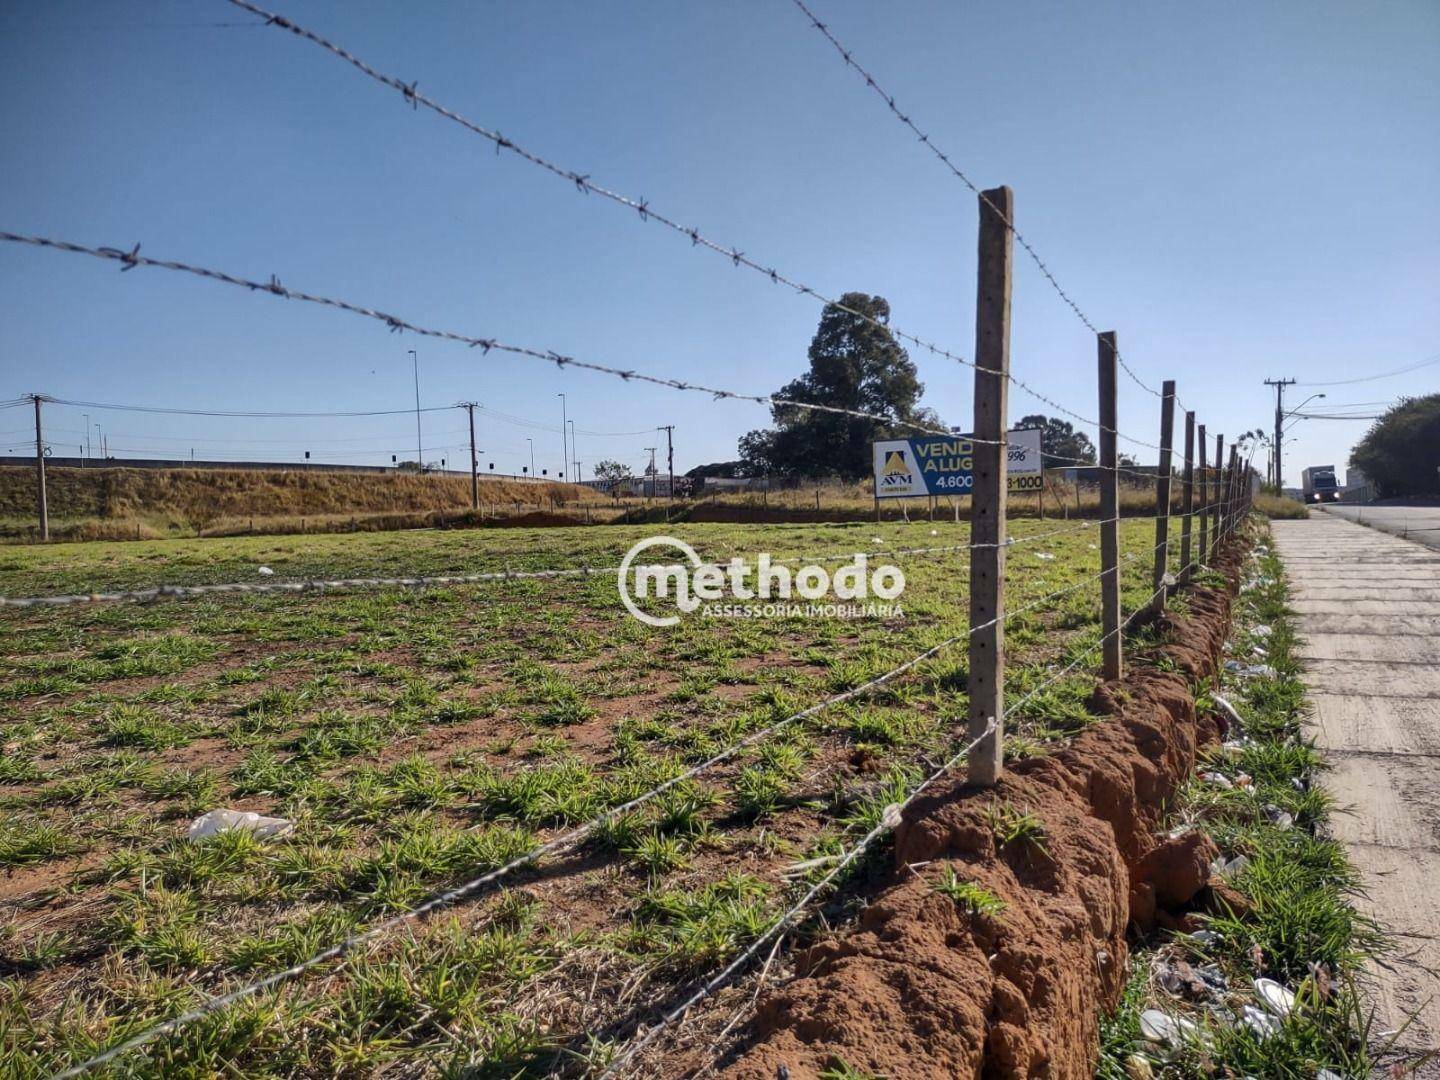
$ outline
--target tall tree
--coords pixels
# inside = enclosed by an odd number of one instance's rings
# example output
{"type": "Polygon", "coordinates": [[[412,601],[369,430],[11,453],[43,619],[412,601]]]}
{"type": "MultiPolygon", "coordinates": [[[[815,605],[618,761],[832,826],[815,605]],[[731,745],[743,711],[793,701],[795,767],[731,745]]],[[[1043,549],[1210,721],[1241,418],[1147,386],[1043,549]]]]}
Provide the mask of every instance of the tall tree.
{"type": "Polygon", "coordinates": [[[1087,435],[1082,431],[1077,431],[1070,422],[1040,414],[1032,414],[1019,420],[1014,426],[1021,429],[1032,428],[1041,428],[1042,460],[1045,469],[1072,467],[1078,464],[1094,464],[1096,460],[1096,449],[1087,435]]]}
{"type": "Polygon", "coordinates": [[[1377,486],[1380,495],[1390,497],[1440,494],[1440,392],[1417,398],[1407,398],[1391,408],[1375,422],[1350,454],[1350,464],[1359,469],[1377,486]]]}
{"type": "Polygon", "coordinates": [[[808,476],[835,475],[851,480],[871,475],[871,441],[913,434],[916,425],[933,429],[943,426],[935,412],[917,406],[924,388],[913,362],[888,329],[889,303],[882,297],[852,292],[840,297],[841,308],[827,304],[809,349],[809,371],[780,389],[775,396],[792,401],[849,409],[882,417],[878,420],[787,405],[772,406],[773,429],[751,431],[739,440],[739,451],[746,468],[752,475],[808,476]]]}

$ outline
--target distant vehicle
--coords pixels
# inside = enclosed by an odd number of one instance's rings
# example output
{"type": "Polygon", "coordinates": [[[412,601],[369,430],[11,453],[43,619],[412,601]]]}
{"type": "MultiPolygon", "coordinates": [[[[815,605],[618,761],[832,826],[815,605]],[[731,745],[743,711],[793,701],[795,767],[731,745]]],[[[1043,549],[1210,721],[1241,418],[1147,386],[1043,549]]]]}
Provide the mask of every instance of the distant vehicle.
{"type": "Polygon", "coordinates": [[[1302,488],[1303,498],[1306,503],[1339,502],[1341,498],[1341,489],[1337,483],[1334,465],[1306,467],[1302,473],[1302,488]]]}

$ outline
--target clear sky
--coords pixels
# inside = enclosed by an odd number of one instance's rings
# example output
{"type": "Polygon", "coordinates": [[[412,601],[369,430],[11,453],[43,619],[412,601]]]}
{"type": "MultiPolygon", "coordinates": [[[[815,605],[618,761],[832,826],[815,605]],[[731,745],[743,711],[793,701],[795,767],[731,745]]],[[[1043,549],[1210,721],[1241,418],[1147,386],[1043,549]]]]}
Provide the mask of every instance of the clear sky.
{"type": "MultiPolygon", "coordinates": [[[[1148,382],[1170,377],[1213,433],[1270,425],[1273,396],[1262,379],[1352,380],[1440,355],[1440,4],[1416,2],[1219,4],[891,3],[813,0],[819,14],[977,184],[1014,188],[1018,223],[1095,324],[1118,331],[1123,354],[1148,382]]],[[[771,393],[802,370],[819,305],[535,168],[400,98],[313,46],[220,1],[9,2],[0,11],[0,228],[141,251],[367,304],[423,323],[743,391],[771,393]]],[[[279,10],[479,122],[600,183],[635,196],[831,296],[853,289],[887,296],[896,325],[972,355],[976,200],[893,119],[789,1],[413,3],[270,0],[279,10]]],[[[415,401],[408,348],[419,350],[422,403],[440,407],[467,398],[541,426],[529,428],[481,414],[482,462],[516,472],[534,443],[538,466],[559,469],[562,391],[586,471],[605,456],[642,466],[658,424],[676,424],[676,469],[735,456],[736,437],[769,421],[765,410],[402,335],[366,320],[145,268],[131,272],[86,258],[0,244],[0,399],[35,391],[68,398],[206,409],[305,410],[407,409],[415,401]]],[[[163,416],[88,410],[116,452],[183,455],[383,462],[414,451],[414,417],[289,421],[163,416]]],[[[1024,259],[1015,275],[1013,372],[1078,412],[1095,415],[1095,340],[1024,259]]],[[[917,353],[928,403],[949,423],[969,426],[971,370],[917,353]]],[[[1308,463],[1342,463],[1365,423],[1299,422],[1286,479],[1308,463]]],[[[1326,388],[1328,406],[1440,390],[1440,364],[1398,378],[1326,388]]],[[[426,413],[425,456],[463,463],[461,413],[426,413]]],[[[1154,440],[1159,403],[1122,380],[1121,429],[1154,440]]],[[[57,454],[83,441],[81,409],[51,409],[57,454]]],[[[0,411],[0,452],[22,454],[26,414],[0,411]]],[[[1013,391],[1011,417],[1046,408],[1013,391]]]]}

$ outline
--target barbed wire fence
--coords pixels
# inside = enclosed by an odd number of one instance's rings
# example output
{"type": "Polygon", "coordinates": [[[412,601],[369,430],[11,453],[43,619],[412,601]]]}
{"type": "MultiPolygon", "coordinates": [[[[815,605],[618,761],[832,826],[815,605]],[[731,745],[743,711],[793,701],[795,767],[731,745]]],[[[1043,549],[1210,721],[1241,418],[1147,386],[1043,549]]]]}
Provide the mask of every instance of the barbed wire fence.
{"type": "MultiPolygon", "coordinates": [[[[802,553],[776,561],[787,562],[888,555],[922,558],[969,552],[966,590],[971,608],[965,633],[952,634],[869,680],[767,723],[649,790],[531,847],[525,853],[340,940],[285,969],[211,997],[54,1074],[62,1080],[118,1060],[207,1017],[333,961],[339,962],[397,929],[499,887],[524,868],[581,845],[598,830],[685,782],[703,776],[792,726],[870,695],[948,651],[966,644],[969,684],[966,732],[952,741],[952,750],[717,972],[704,977],[649,1023],[636,1026],[600,1075],[617,1077],[697,1007],[803,923],[815,904],[887,835],[915,800],[963,762],[971,784],[994,785],[1003,770],[1006,725],[1041,696],[1101,653],[1104,678],[1122,677],[1120,645],[1128,629],[1163,612],[1170,592],[1210,564],[1233,537],[1251,507],[1251,448],[1218,435],[1212,463],[1207,460],[1207,428],[1187,409],[1178,512],[1174,508],[1174,381],[1149,386],[1122,357],[1113,332],[1100,331],[1017,227],[1012,192],[1004,187],[982,190],[910,117],[802,0],[791,0],[904,125],[978,198],[976,345],[973,359],[856,310],[637,199],[610,189],[464,116],[316,33],[247,0],[228,1],[324,50],[402,97],[558,178],[690,240],[691,244],[868,323],[928,354],[974,369],[975,387],[972,435],[901,421],[881,413],[723,388],[465,332],[427,326],[366,304],[250,278],[201,265],[143,255],[137,242],[127,247],[98,246],[18,232],[0,231],[0,241],[107,260],[123,270],[160,269],[377,321],[393,332],[407,332],[471,348],[678,391],[776,408],[808,410],[897,427],[950,444],[970,460],[971,535],[965,544],[802,553]],[[1007,531],[1008,388],[1012,387],[1099,431],[1100,516],[1046,532],[1012,538],[1007,531]],[[1009,371],[1013,244],[1018,243],[1097,342],[1097,418],[1055,401],[1009,371]],[[1101,634],[1036,685],[1007,701],[1005,674],[1005,628],[1011,621],[1085,589],[1099,592],[1101,634]],[[1100,533],[1098,571],[1015,607],[1005,603],[1006,553],[1014,547],[1092,529],[1100,533]],[[1155,486],[1154,545],[1129,554],[1120,551],[1118,479],[1126,474],[1155,486]],[[1158,443],[1118,429],[1116,368],[1161,402],[1158,443]],[[1121,611],[1120,570],[1138,563],[1151,569],[1149,595],[1129,613],[1121,611]],[[1124,466],[1116,449],[1119,440],[1157,451],[1160,460],[1153,474],[1124,466]]],[[[387,577],[328,577],[297,581],[162,585],[143,589],[106,589],[49,596],[0,597],[0,606],[23,609],[241,594],[310,594],[357,588],[440,588],[512,581],[580,579],[621,573],[621,564],[387,577]]],[[[39,414],[45,395],[0,400],[0,410],[34,405],[38,472],[45,468],[39,414]]]]}

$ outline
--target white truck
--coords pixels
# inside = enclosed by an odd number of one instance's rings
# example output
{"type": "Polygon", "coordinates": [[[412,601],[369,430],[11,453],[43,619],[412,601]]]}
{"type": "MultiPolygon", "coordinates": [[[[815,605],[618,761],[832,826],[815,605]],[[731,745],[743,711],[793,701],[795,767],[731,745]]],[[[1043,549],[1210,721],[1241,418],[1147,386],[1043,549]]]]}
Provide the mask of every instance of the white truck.
{"type": "Polygon", "coordinates": [[[1340,502],[1341,490],[1336,480],[1335,469],[1333,465],[1307,467],[1302,472],[1302,490],[1303,500],[1307,503],[1340,502]]]}

